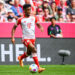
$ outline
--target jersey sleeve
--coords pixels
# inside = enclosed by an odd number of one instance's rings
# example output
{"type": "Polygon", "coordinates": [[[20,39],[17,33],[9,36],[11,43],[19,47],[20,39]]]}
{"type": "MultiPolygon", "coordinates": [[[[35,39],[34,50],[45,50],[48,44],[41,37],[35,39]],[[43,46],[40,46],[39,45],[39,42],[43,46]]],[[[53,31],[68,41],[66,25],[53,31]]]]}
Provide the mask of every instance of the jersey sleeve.
{"type": "Polygon", "coordinates": [[[48,28],[48,35],[51,35],[52,31],[51,33],[50,25],[48,28]]]}
{"type": "Polygon", "coordinates": [[[35,23],[39,22],[38,21],[38,19],[35,15],[35,23]]]}
{"type": "Polygon", "coordinates": [[[59,34],[60,33],[62,32],[60,26],[58,26],[59,30],[59,34]]]}
{"type": "Polygon", "coordinates": [[[21,23],[21,18],[17,20],[17,25],[20,25],[21,23]]]}

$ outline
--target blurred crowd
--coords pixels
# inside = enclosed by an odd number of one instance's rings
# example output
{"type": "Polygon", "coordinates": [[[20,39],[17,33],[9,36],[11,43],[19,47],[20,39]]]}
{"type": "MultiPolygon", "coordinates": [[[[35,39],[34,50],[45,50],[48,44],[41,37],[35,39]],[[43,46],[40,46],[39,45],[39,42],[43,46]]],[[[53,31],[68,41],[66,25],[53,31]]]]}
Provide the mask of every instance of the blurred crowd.
{"type": "Polygon", "coordinates": [[[22,8],[24,4],[31,4],[31,15],[32,15],[36,16],[38,21],[41,22],[46,22],[50,21],[51,16],[52,17],[55,17],[57,22],[75,22],[75,0],[0,0],[0,22],[16,22],[17,19],[23,16],[23,8],[22,8]]]}

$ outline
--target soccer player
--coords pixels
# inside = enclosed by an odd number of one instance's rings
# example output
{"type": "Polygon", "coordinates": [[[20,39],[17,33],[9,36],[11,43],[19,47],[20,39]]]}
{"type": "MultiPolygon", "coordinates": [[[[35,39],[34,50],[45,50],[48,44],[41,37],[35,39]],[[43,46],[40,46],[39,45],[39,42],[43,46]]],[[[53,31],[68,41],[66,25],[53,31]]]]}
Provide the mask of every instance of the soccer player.
{"type": "Polygon", "coordinates": [[[38,23],[36,18],[35,17],[30,15],[31,13],[31,5],[30,4],[26,4],[23,6],[24,16],[25,17],[20,18],[17,20],[17,24],[15,24],[12,30],[11,36],[12,34],[12,39],[11,40],[14,45],[15,41],[14,34],[16,29],[18,25],[21,25],[22,29],[23,36],[22,39],[23,44],[27,47],[27,52],[24,52],[24,54],[20,56],[18,56],[19,63],[22,68],[23,66],[23,61],[22,60],[27,57],[31,55],[32,54],[33,59],[35,63],[38,67],[38,71],[39,73],[45,70],[45,68],[41,68],[39,64],[37,55],[37,51],[35,47],[35,22],[36,24],[41,31],[43,32],[43,27],[38,23]]]}
{"type": "Polygon", "coordinates": [[[50,18],[51,24],[50,26],[49,24],[48,31],[48,36],[49,34],[51,38],[63,38],[62,31],[59,25],[56,24],[56,19],[57,18],[54,17],[50,18]]]}

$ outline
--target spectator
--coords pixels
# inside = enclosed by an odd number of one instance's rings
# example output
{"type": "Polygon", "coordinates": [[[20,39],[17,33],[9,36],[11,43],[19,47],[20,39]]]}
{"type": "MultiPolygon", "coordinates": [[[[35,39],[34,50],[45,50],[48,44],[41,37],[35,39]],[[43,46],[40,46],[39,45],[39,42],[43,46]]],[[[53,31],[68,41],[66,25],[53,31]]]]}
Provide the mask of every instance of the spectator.
{"type": "Polygon", "coordinates": [[[14,22],[13,19],[13,17],[12,16],[8,16],[7,18],[7,22],[14,22]]]}
{"type": "Polygon", "coordinates": [[[65,16],[63,13],[63,11],[61,7],[58,7],[57,11],[57,15],[56,13],[55,17],[58,22],[58,20],[61,16],[64,20],[65,23],[67,20],[66,14],[65,16]]]}
{"type": "MultiPolygon", "coordinates": [[[[54,16],[58,22],[73,22],[74,18],[73,20],[74,15],[71,14],[74,13],[75,15],[75,0],[0,0],[0,19],[4,21],[4,19],[7,20],[4,18],[8,17],[8,18],[12,17],[16,19],[18,19],[18,18],[23,16],[22,6],[26,3],[27,4],[31,4],[32,8],[31,6],[32,10],[31,13],[32,15],[36,15],[37,18],[39,22],[42,22],[49,21],[49,18],[54,16]],[[8,14],[8,13],[7,13],[10,8],[11,8],[14,14],[15,15],[11,16],[9,14],[9,17],[7,16],[8,14]],[[69,9],[67,5],[68,3],[69,7],[69,9]],[[4,3],[5,2],[7,3],[4,3]],[[66,3],[67,2],[67,4],[66,3]]],[[[10,13],[12,12],[8,12],[10,13]]]]}
{"type": "Polygon", "coordinates": [[[4,0],[7,4],[14,5],[14,4],[13,0],[4,0]]]}
{"type": "Polygon", "coordinates": [[[42,8],[38,8],[37,13],[38,11],[38,15],[36,15],[37,21],[40,22],[44,22],[45,20],[43,15],[43,11],[42,8]]]}
{"type": "Polygon", "coordinates": [[[53,16],[49,14],[49,12],[48,8],[45,8],[44,11],[44,17],[45,21],[49,21],[49,17],[50,18],[53,16]]]}
{"type": "Polygon", "coordinates": [[[55,16],[57,12],[57,7],[55,2],[52,2],[51,5],[51,10],[52,8],[51,12],[52,10],[52,15],[55,16]]]}
{"type": "Polygon", "coordinates": [[[0,1],[0,15],[2,16],[6,16],[7,12],[6,8],[4,6],[4,2],[2,1],[0,1]]]}
{"type": "Polygon", "coordinates": [[[69,22],[75,22],[75,14],[72,13],[71,16],[71,21],[69,22]]]}
{"type": "Polygon", "coordinates": [[[62,33],[59,25],[56,24],[56,20],[55,17],[52,17],[51,20],[51,24],[48,28],[48,35],[53,38],[62,38],[62,33]]]}
{"type": "Polygon", "coordinates": [[[67,4],[70,8],[71,6],[71,0],[67,0],[67,4]]]}
{"type": "Polygon", "coordinates": [[[60,0],[52,0],[55,1],[56,5],[59,6],[60,4],[60,0]]]}
{"type": "Polygon", "coordinates": [[[39,7],[37,10],[37,14],[39,15],[43,15],[43,9],[39,7]]]}
{"type": "Polygon", "coordinates": [[[11,8],[15,15],[15,18],[18,19],[18,17],[24,16],[23,15],[23,11],[21,7],[19,7],[19,0],[14,0],[14,4],[11,8]]]}
{"type": "Polygon", "coordinates": [[[70,19],[71,13],[74,13],[75,15],[75,0],[71,0],[71,7],[67,8],[67,12],[66,10],[68,21],[70,19]]]}
{"type": "Polygon", "coordinates": [[[66,0],[60,0],[60,6],[57,6],[62,8],[63,16],[66,16],[67,5],[66,4],[66,0]]]}
{"type": "Polygon", "coordinates": [[[50,14],[52,14],[52,12],[51,8],[49,4],[49,0],[43,0],[43,3],[40,7],[44,10],[46,8],[48,8],[50,14]]]}
{"type": "Polygon", "coordinates": [[[43,1],[41,0],[36,0],[35,2],[36,8],[42,5],[43,3],[43,1]]]}
{"type": "Polygon", "coordinates": [[[21,6],[23,6],[25,4],[31,4],[33,7],[33,1],[31,0],[19,0],[21,6]]]}
{"type": "Polygon", "coordinates": [[[58,22],[64,22],[64,21],[63,17],[59,17],[58,20],[58,22]]]}
{"type": "Polygon", "coordinates": [[[14,16],[15,16],[12,10],[10,10],[12,9],[8,10],[7,19],[6,18],[7,22],[12,22],[16,23],[16,20],[14,16]]]}
{"type": "Polygon", "coordinates": [[[23,8],[24,3],[25,5],[25,0],[20,0],[19,4],[21,8],[22,6],[23,8]]]}
{"type": "Polygon", "coordinates": [[[0,22],[6,22],[4,17],[2,16],[0,16],[0,22]]]}
{"type": "Polygon", "coordinates": [[[67,0],[60,0],[60,5],[59,6],[63,7],[61,8],[67,7],[67,2],[66,4],[67,0]]]}

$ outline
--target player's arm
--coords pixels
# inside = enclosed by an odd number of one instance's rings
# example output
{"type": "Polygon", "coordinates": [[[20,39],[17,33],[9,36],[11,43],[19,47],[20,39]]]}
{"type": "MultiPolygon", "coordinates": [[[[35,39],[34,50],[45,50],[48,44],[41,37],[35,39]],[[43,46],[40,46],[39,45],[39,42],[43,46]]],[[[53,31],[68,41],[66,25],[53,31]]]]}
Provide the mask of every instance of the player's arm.
{"type": "Polygon", "coordinates": [[[59,31],[62,37],[61,38],[63,37],[62,31],[60,27],[59,26],[59,31]]]}
{"type": "Polygon", "coordinates": [[[56,38],[56,36],[51,32],[53,31],[48,30],[48,35],[50,35],[50,37],[56,38]]]}
{"type": "Polygon", "coordinates": [[[44,31],[43,26],[40,25],[40,23],[36,23],[37,27],[41,30],[42,33],[44,31]]]}
{"type": "Polygon", "coordinates": [[[11,40],[13,44],[15,43],[15,39],[14,36],[16,29],[18,26],[19,25],[21,24],[21,19],[22,18],[18,19],[16,24],[13,26],[11,34],[12,37],[11,40]]]}
{"type": "Polygon", "coordinates": [[[42,33],[44,31],[43,27],[38,21],[38,19],[35,15],[35,22],[37,26],[41,31],[42,33]]]}
{"type": "Polygon", "coordinates": [[[50,26],[48,28],[48,35],[51,37],[56,38],[56,37],[52,32],[50,26]]]}
{"type": "Polygon", "coordinates": [[[53,34],[50,34],[51,37],[55,38],[57,37],[53,34]]]}
{"type": "Polygon", "coordinates": [[[16,24],[15,24],[12,29],[11,36],[11,40],[13,44],[15,44],[15,40],[14,36],[17,26],[16,24]]]}

